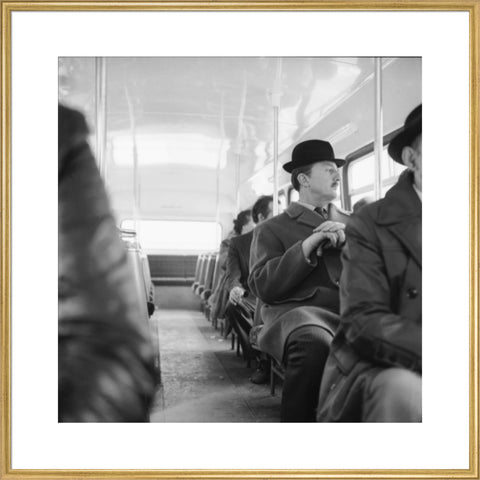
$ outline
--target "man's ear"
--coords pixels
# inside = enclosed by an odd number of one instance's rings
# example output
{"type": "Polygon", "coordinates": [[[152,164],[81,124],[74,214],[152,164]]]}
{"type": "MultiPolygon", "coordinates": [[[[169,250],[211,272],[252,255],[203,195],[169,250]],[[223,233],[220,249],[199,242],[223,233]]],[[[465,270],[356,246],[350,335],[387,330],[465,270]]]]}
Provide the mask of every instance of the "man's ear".
{"type": "Polygon", "coordinates": [[[303,173],[301,173],[297,178],[298,181],[300,185],[301,185],[304,187],[308,187],[309,183],[308,182],[308,176],[303,173]]]}
{"type": "Polygon", "coordinates": [[[404,147],[401,153],[402,160],[405,166],[409,169],[413,171],[416,169],[416,161],[414,151],[412,147],[408,146],[404,147]]]}

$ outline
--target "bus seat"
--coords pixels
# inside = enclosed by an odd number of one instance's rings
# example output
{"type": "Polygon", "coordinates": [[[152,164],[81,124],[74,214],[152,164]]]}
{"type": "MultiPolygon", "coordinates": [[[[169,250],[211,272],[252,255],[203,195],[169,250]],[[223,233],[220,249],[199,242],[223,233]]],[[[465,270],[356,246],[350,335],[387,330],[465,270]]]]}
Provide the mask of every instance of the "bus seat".
{"type": "Polygon", "coordinates": [[[210,254],[206,253],[208,254],[205,254],[200,268],[199,278],[198,283],[194,291],[194,293],[198,296],[200,296],[204,289],[205,281],[209,259],[210,254]]]}
{"type": "Polygon", "coordinates": [[[207,303],[207,301],[213,290],[213,280],[215,268],[218,258],[218,253],[212,253],[209,258],[207,267],[204,290],[201,294],[201,298],[204,311],[205,311],[205,307],[207,303]]]}
{"type": "Polygon", "coordinates": [[[196,266],[195,270],[194,281],[192,284],[192,290],[194,293],[199,283],[200,276],[203,262],[205,257],[205,253],[201,253],[197,258],[196,266]]]}

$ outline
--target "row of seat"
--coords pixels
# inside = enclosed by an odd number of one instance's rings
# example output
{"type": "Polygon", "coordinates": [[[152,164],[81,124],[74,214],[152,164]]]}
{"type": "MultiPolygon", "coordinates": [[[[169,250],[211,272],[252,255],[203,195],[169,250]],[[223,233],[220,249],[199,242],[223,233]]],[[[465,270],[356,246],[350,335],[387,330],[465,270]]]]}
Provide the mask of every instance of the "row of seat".
{"type": "MultiPolygon", "coordinates": [[[[212,315],[212,310],[215,306],[209,299],[219,286],[222,272],[221,266],[219,260],[219,252],[207,252],[199,255],[197,260],[195,272],[195,279],[192,285],[192,291],[200,300],[200,308],[215,329],[220,329],[220,334],[226,336],[231,334],[232,348],[236,350],[238,356],[242,353],[241,345],[234,330],[227,332],[227,326],[224,316],[218,318],[212,315]]],[[[222,292],[217,292],[219,302],[222,296],[222,292]]],[[[248,364],[249,366],[249,359],[245,357],[248,364]]]]}
{"type": "Polygon", "coordinates": [[[159,350],[158,337],[155,326],[149,319],[155,311],[154,286],[151,277],[148,259],[138,242],[136,232],[128,229],[119,229],[120,236],[125,246],[127,254],[127,260],[133,273],[136,290],[136,294],[140,305],[142,321],[148,322],[148,327],[151,333],[151,338],[155,353],[155,368],[158,381],[161,381],[160,355],[159,350]]]}
{"type": "Polygon", "coordinates": [[[218,260],[219,256],[218,252],[208,252],[208,253],[199,254],[196,265],[194,282],[192,284],[192,290],[199,298],[202,312],[206,315],[207,319],[211,320],[211,305],[208,301],[218,283],[220,275],[220,269],[218,260]]]}
{"type": "MultiPolygon", "coordinates": [[[[235,331],[231,330],[228,332],[225,318],[212,316],[212,309],[215,305],[208,301],[215,291],[219,301],[222,296],[221,292],[216,292],[221,278],[221,269],[218,252],[206,252],[199,255],[197,259],[195,273],[195,278],[192,284],[192,291],[200,300],[200,308],[215,329],[219,328],[221,335],[227,336],[227,334],[231,336],[231,349],[236,351],[237,357],[242,355],[249,368],[251,359],[247,352],[243,352],[241,344],[235,331]]],[[[277,381],[284,379],[284,368],[268,355],[270,364],[270,392],[274,396],[277,381]]],[[[252,344],[252,349],[260,351],[257,345],[252,344]]]]}

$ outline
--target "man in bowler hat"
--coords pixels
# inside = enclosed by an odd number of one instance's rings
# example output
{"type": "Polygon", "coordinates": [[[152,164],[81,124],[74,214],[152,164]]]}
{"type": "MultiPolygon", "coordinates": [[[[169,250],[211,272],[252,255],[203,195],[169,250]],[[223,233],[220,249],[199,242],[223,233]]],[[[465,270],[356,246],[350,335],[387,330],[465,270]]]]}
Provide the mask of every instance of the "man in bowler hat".
{"type": "Polygon", "coordinates": [[[422,288],[422,263],[421,240],[422,218],[422,109],[421,104],[409,114],[402,129],[389,145],[388,152],[395,161],[407,167],[394,187],[387,192],[385,198],[364,207],[351,220],[346,230],[347,242],[342,255],[343,267],[340,292],[341,312],[341,323],[333,342],[323,377],[317,414],[318,422],[420,422],[422,418],[421,402],[422,372],[422,312],[421,308],[422,288]]]}
{"type": "Polygon", "coordinates": [[[336,158],[330,143],[320,140],[308,140],[298,144],[293,150],[291,160],[282,167],[291,174],[292,185],[299,193],[299,201],[291,204],[283,213],[264,222],[255,229],[251,248],[249,285],[254,294],[260,299],[261,315],[264,325],[258,337],[258,346],[285,366],[285,378],[282,395],[281,422],[306,422],[315,421],[315,412],[321,378],[332,338],[338,323],[339,301],[338,285],[341,267],[340,252],[345,240],[344,229],[349,216],[330,203],[336,198],[340,182],[339,168],[346,162],[336,158]]]}

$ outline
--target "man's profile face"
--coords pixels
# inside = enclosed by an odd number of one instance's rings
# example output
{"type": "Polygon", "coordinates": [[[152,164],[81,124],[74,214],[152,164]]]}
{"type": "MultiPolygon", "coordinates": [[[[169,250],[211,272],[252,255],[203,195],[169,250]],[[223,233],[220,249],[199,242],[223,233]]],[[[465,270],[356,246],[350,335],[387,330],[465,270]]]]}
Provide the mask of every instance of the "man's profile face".
{"type": "Polygon", "coordinates": [[[413,172],[415,180],[415,184],[420,188],[422,184],[422,134],[420,134],[414,141],[411,146],[407,146],[403,148],[402,154],[402,158],[406,166],[413,172]]]}
{"type": "Polygon", "coordinates": [[[338,168],[334,162],[326,161],[315,163],[312,167],[311,173],[309,177],[310,189],[313,195],[327,199],[329,201],[334,200],[337,196],[338,190],[340,183],[340,176],[338,168]]]}

